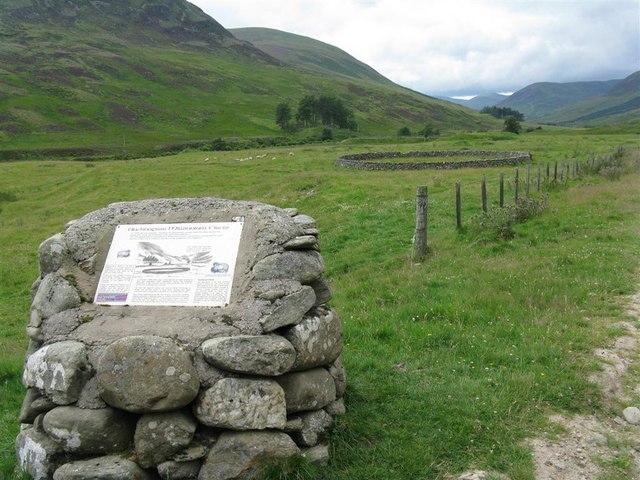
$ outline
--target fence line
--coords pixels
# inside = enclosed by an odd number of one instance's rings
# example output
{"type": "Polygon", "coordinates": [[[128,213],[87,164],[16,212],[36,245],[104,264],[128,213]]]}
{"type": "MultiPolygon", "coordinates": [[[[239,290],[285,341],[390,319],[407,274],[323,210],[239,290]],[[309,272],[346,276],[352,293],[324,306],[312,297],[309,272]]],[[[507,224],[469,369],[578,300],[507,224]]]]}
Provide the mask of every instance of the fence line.
{"type": "MultiPolygon", "coordinates": [[[[591,157],[582,162],[578,161],[558,165],[558,161],[554,161],[552,173],[550,162],[546,162],[544,170],[545,174],[544,181],[542,177],[543,171],[542,165],[538,165],[535,182],[537,192],[541,192],[544,185],[558,184],[558,176],[561,183],[580,177],[591,169],[595,169],[604,162],[591,157]]],[[[416,197],[416,228],[414,238],[414,247],[411,259],[417,263],[424,259],[428,250],[427,240],[428,214],[428,195],[426,186],[418,186],[416,197]]],[[[455,181],[456,228],[459,232],[463,229],[462,214],[462,202],[461,181],[455,181]]],[[[488,213],[487,186],[486,174],[481,176],[481,210],[484,214],[488,213]]],[[[519,168],[515,168],[514,175],[514,200],[517,205],[520,201],[520,175],[519,168]]],[[[505,181],[505,173],[500,171],[499,178],[499,207],[504,209],[505,181]]],[[[525,177],[524,187],[526,198],[529,198],[532,180],[530,168],[528,165],[525,177]]],[[[512,184],[508,183],[509,190],[512,184]]]]}

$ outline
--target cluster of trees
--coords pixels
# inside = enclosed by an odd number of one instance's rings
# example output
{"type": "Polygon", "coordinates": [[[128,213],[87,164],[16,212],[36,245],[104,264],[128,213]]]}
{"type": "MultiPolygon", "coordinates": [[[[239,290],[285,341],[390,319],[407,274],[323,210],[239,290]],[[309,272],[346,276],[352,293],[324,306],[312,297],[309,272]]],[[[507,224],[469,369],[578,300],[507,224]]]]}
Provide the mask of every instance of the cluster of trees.
{"type": "MultiPolygon", "coordinates": [[[[418,131],[418,134],[425,137],[426,140],[430,137],[439,136],[440,134],[440,130],[435,128],[427,123],[424,128],[418,131]]],[[[403,136],[408,137],[413,135],[409,127],[405,126],[400,128],[398,132],[398,136],[403,136]]]]}
{"type": "Polygon", "coordinates": [[[307,95],[300,100],[298,104],[297,110],[294,115],[291,108],[287,102],[281,102],[276,108],[276,123],[283,131],[291,131],[301,127],[311,127],[320,124],[326,127],[334,127],[342,129],[357,130],[357,124],[355,120],[353,111],[345,106],[344,102],[340,99],[334,96],[325,94],[319,96],[311,95],[307,95]]]}
{"type": "Polygon", "coordinates": [[[504,131],[519,134],[522,130],[520,122],[524,120],[524,115],[520,112],[514,109],[507,107],[487,106],[481,109],[480,113],[488,114],[498,119],[504,119],[504,131]]]}
{"type": "Polygon", "coordinates": [[[510,116],[514,118],[519,121],[524,121],[524,115],[520,112],[516,110],[507,107],[487,106],[480,110],[480,113],[488,114],[498,119],[505,119],[510,116]]]}
{"type": "MultiPolygon", "coordinates": [[[[295,113],[287,102],[282,102],[277,105],[275,115],[276,124],[284,131],[291,132],[301,128],[306,128],[320,125],[324,127],[321,139],[332,139],[331,127],[356,131],[358,127],[354,117],[353,110],[349,109],[340,98],[327,94],[317,95],[306,95],[299,101],[295,113]]],[[[489,114],[498,119],[504,119],[504,130],[509,132],[520,133],[522,129],[520,122],[524,120],[524,115],[516,110],[506,107],[489,106],[482,109],[480,113],[489,114]]],[[[428,124],[418,133],[426,138],[440,135],[439,130],[428,124]]],[[[398,136],[410,136],[413,134],[408,127],[403,127],[398,132],[398,136]]]]}

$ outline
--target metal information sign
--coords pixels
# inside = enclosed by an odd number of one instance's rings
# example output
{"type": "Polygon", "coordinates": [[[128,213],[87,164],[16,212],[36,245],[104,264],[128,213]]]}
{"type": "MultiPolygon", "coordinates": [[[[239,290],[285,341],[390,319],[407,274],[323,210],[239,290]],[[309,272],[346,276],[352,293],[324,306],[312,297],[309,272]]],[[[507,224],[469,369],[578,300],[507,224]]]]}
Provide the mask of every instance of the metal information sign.
{"type": "Polygon", "coordinates": [[[154,305],[177,306],[223,306],[229,303],[237,255],[243,226],[242,222],[222,222],[216,223],[149,224],[117,225],[93,303],[105,305],[154,305]]]}

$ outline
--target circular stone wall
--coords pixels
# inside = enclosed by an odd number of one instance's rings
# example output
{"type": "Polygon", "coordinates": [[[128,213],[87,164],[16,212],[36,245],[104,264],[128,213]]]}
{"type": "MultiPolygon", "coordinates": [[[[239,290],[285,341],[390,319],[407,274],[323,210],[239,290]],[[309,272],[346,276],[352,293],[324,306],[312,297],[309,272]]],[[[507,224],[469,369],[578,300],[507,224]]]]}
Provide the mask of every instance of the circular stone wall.
{"type": "Polygon", "coordinates": [[[336,165],[347,168],[376,171],[383,170],[395,170],[452,169],[493,167],[518,164],[530,162],[532,158],[529,153],[523,152],[463,150],[459,151],[417,151],[404,153],[398,152],[380,152],[353,154],[341,156],[336,159],[336,165]],[[439,161],[411,162],[403,162],[402,158],[431,158],[444,159],[439,161]],[[468,157],[468,160],[452,161],[447,161],[446,157],[459,157],[457,156],[468,157]],[[393,159],[398,161],[377,161],[383,159],[393,159]]]}
{"type": "Polygon", "coordinates": [[[344,413],[345,373],[341,357],[343,343],[341,322],[336,312],[326,304],[332,296],[323,277],[324,263],[319,251],[318,232],[314,219],[293,209],[282,209],[260,203],[201,198],[149,200],[114,204],[69,223],[64,231],[41,243],[39,250],[40,277],[35,282],[31,315],[27,330],[30,342],[22,380],[27,390],[20,415],[22,427],[15,444],[20,467],[37,480],[129,479],[214,480],[254,478],[263,459],[301,454],[318,463],[329,460],[328,435],[334,416],[344,413]],[[221,307],[181,306],[100,305],[92,302],[117,225],[233,222],[244,221],[229,304],[221,307]]]}

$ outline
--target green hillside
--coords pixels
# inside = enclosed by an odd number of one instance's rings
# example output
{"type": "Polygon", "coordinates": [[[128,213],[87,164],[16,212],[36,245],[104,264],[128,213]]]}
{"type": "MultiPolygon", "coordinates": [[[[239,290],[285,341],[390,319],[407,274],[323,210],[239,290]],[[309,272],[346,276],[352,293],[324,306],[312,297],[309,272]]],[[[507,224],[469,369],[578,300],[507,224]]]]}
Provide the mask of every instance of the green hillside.
{"type": "Polygon", "coordinates": [[[371,80],[386,85],[392,85],[392,82],[369,66],[361,62],[342,50],[333,46],[308,37],[266,28],[238,28],[229,30],[237,38],[250,42],[255,46],[286,64],[296,66],[328,77],[339,76],[352,79],[357,78],[365,80],[371,80]]]}
{"type": "Polygon", "coordinates": [[[402,126],[418,129],[427,122],[442,130],[477,130],[499,128],[499,124],[468,110],[442,102],[398,86],[383,78],[364,78],[358,73],[329,75],[285,64],[247,42],[238,39],[195,6],[183,0],[113,0],[109,2],[87,2],[79,0],[11,0],[0,5],[0,152],[30,149],[73,149],[77,153],[127,153],[162,148],[167,145],[226,137],[269,136],[282,135],[275,123],[275,109],[278,103],[288,100],[294,106],[304,95],[328,93],[339,97],[353,111],[362,134],[393,134],[402,126]]]}
{"type": "Polygon", "coordinates": [[[585,125],[602,125],[626,123],[637,119],[637,112],[640,105],[640,95],[639,74],[637,72],[622,80],[557,83],[544,82],[532,84],[516,92],[497,106],[513,108],[524,114],[527,120],[545,123],[555,123],[585,125]]]}

